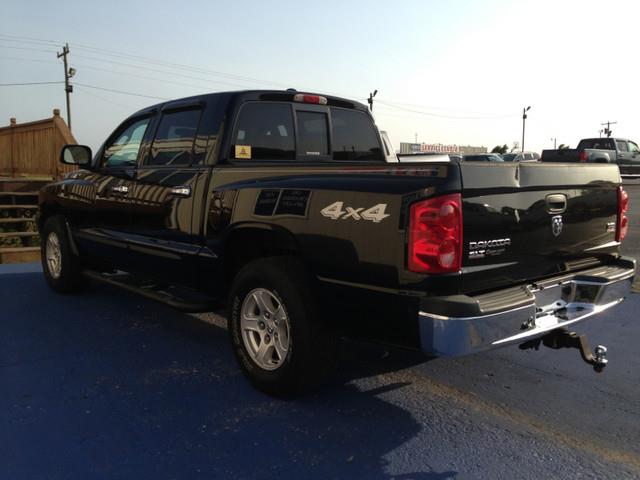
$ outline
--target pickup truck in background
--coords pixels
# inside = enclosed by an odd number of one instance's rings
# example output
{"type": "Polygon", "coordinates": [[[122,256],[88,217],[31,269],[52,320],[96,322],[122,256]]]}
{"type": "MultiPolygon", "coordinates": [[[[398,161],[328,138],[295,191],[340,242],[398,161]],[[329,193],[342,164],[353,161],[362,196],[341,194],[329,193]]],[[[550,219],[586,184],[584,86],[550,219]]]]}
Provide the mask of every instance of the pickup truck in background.
{"type": "Polygon", "coordinates": [[[528,162],[505,163],[450,161],[387,163],[389,154],[366,106],[346,99],[291,91],[244,91],[209,94],[155,105],[129,116],[109,137],[93,157],[88,146],[65,146],[60,161],[81,168],[41,190],[39,221],[44,275],[51,289],[61,293],[80,292],[87,278],[119,286],[186,311],[210,311],[226,307],[231,345],[243,373],[258,389],[277,395],[295,393],[320,383],[336,361],[338,337],[353,336],[420,350],[431,356],[458,356],[509,345],[535,349],[541,344],[554,348],[575,347],[597,371],[606,365],[606,350],[600,346],[593,353],[584,338],[567,329],[620,303],[631,288],[636,263],[619,255],[619,247],[626,234],[628,199],[620,184],[619,168],[609,164],[559,165],[528,162]]]}
{"type": "Polygon", "coordinates": [[[597,163],[615,163],[619,166],[621,175],[626,176],[640,176],[640,149],[636,143],[627,139],[615,138],[592,138],[581,140],[576,149],[543,150],[541,162],[574,162],[597,163]]]}

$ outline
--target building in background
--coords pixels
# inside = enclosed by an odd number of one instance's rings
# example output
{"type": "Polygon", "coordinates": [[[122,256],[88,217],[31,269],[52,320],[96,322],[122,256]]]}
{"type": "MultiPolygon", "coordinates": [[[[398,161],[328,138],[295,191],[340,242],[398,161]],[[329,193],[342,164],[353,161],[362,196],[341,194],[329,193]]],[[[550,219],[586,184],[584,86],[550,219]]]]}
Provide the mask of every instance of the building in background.
{"type": "Polygon", "coordinates": [[[75,139],[56,108],[50,118],[20,124],[12,117],[8,126],[0,128],[0,263],[33,262],[40,258],[40,241],[36,224],[36,217],[38,210],[38,190],[48,182],[60,178],[75,167],[59,164],[60,149],[66,144],[76,144],[75,139]]]}
{"type": "Polygon", "coordinates": [[[40,120],[19,124],[14,117],[10,119],[10,125],[0,128],[0,180],[14,179],[44,180],[49,181],[60,178],[66,173],[76,168],[59,163],[60,150],[64,145],[77,143],[60,114],[59,109],[54,109],[52,117],[40,120]]]}
{"type": "Polygon", "coordinates": [[[451,154],[455,153],[462,154],[470,154],[487,153],[487,148],[483,146],[482,147],[470,146],[461,146],[453,144],[449,145],[438,144],[416,143],[400,142],[400,154],[438,153],[451,154]]]}
{"type": "Polygon", "coordinates": [[[468,146],[459,146],[459,153],[466,155],[479,154],[484,153],[488,153],[488,151],[487,147],[481,146],[470,146],[466,145],[468,146]]]}

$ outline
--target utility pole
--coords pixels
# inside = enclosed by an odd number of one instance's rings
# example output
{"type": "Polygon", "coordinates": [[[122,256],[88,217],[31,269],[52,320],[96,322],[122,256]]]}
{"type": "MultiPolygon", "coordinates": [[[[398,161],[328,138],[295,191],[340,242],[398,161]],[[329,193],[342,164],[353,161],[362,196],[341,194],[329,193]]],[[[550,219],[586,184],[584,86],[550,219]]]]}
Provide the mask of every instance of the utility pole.
{"type": "Polygon", "coordinates": [[[611,136],[612,132],[610,128],[610,125],[615,124],[617,124],[617,121],[612,122],[608,121],[600,124],[603,126],[607,125],[606,126],[604,130],[604,132],[608,138],[611,136]]]}
{"type": "Polygon", "coordinates": [[[554,150],[557,149],[557,145],[556,147],[557,142],[557,138],[553,137],[550,139],[553,140],[554,144],[554,150]]]}
{"type": "Polygon", "coordinates": [[[524,151],[525,137],[525,122],[527,117],[526,113],[531,107],[532,106],[527,106],[529,107],[523,108],[523,113],[522,118],[523,120],[522,137],[521,151],[523,152],[524,151]]]}
{"type": "Polygon", "coordinates": [[[67,121],[68,127],[71,132],[71,122],[70,99],[70,95],[73,91],[73,86],[69,82],[70,78],[71,78],[75,75],[76,71],[74,68],[68,68],[68,61],[67,56],[69,53],[69,48],[68,43],[63,46],[62,53],[57,53],[57,58],[63,57],[64,66],[65,84],[66,99],[67,121]]]}
{"type": "Polygon", "coordinates": [[[373,109],[373,99],[376,95],[377,94],[377,90],[373,90],[375,91],[372,94],[371,92],[368,99],[367,99],[371,112],[373,109]]]}

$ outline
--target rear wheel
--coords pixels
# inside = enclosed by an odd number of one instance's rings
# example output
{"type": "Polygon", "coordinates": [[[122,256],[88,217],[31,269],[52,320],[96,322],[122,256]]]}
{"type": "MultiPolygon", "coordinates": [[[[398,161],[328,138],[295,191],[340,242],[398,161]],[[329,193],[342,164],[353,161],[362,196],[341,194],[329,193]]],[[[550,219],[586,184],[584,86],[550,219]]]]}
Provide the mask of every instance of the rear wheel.
{"type": "Polygon", "coordinates": [[[234,279],[229,302],[229,329],[233,350],[243,372],[257,388],[272,395],[283,396],[299,393],[317,386],[324,380],[334,364],[337,351],[334,337],[327,325],[318,318],[316,305],[311,286],[312,282],[302,265],[293,257],[272,257],[254,261],[243,267],[234,279]]]}
{"type": "Polygon", "coordinates": [[[55,291],[59,293],[71,293],[79,291],[82,279],[81,270],[81,263],[79,257],[74,254],[71,246],[71,242],[63,217],[55,216],[46,220],[41,232],[41,259],[43,271],[48,284],[55,291]]]}

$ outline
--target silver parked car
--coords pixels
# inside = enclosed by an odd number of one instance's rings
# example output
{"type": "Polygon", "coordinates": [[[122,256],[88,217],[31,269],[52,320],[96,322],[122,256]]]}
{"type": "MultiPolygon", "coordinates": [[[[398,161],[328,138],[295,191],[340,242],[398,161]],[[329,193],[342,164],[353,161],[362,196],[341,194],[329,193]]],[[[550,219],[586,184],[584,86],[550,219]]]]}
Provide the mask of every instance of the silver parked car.
{"type": "Polygon", "coordinates": [[[508,162],[536,161],[540,160],[540,155],[536,152],[527,151],[523,152],[506,153],[502,155],[503,161],[508,162]]]}

